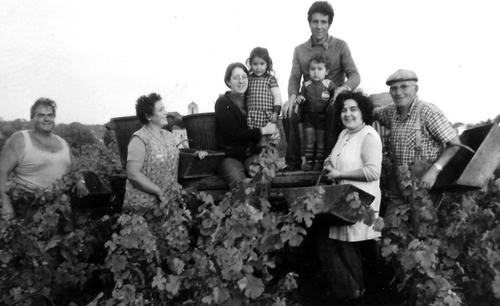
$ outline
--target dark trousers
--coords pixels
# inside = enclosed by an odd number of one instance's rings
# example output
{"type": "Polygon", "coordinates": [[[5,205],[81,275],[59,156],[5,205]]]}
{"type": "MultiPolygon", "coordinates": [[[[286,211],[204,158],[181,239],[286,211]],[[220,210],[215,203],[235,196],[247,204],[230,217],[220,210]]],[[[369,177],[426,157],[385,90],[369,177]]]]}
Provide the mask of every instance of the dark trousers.
{"type": "Polygon", "coordinates": [[[388,306],[392,304],[380,303],[376,297],[379,291],[384,291],[381,285],[382,281],[379,269],[381,264],[376,240],[370,240],[355,242],[348,242],[336,240],[329,238],[329,227],[325,224],[314,224],[309,230],[306,238],[302,245],[303,249],[302,260],[299,271],[299,288],[303,305],[312,306],[341,305],[365,305],[364,301],[367,299],[372,301],[366,305],[381,305],[388,306]]]}
{"type": "Polygon", "coordinates": [[[291,116],[283,120],[283,126],[287,143],[285,159],[287,166],[298,169],[300,169],[301,165],[301,148],[300,135],[299,128],[298,115],[293,112],[291,116]]]}
{"type": "Polygon", "coordinates": [[[252,156],[243,161],[235,158],[229,157],[224,159],[219,165],[217,170],[219,175],[227,184],[231,188],[238,183],[244,180],[247,176],[248,169],[251,162],[258,158],[258,156],[252,156]]]}
{"type": "MultiPolygon", "coordinates": [[[[287,142],[287,148],[285,158],[285,162],[289,167],[300,169],[301,163],[302,145],[300,137],[299,124],[299,120],[298,115],[293,111],[292,114],[289,118],[283,120],[285,135],[287,142]]],[[[333,105],[328,105],[326,112],[326,119],[325,142],[324,151],[325,155],[329,155],[337,140],[339,135],[343,128],[341,123],[338,118],[333,105]]]]}
{"type": "Polygon", "coordinates": [[[304,123],[304,155],[308,161],[322,160],[326,157],[324,149],[325,141],[325,129],[318,129],[308,124],[304,123]]]}

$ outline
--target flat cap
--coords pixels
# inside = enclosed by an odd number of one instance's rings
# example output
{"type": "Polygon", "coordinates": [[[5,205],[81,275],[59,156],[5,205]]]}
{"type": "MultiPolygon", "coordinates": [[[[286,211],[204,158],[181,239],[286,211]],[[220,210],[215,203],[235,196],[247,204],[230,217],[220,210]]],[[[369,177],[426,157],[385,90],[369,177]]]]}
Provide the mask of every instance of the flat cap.
{"type": "Polygon", "coordinates": [[[417,77],[416,73],[410,70],[403,69],[399,69],[388,77],[386,81],[386,85],[390,85],[396,82],[405,81],[418,81],[418,77],[417,77]]]}

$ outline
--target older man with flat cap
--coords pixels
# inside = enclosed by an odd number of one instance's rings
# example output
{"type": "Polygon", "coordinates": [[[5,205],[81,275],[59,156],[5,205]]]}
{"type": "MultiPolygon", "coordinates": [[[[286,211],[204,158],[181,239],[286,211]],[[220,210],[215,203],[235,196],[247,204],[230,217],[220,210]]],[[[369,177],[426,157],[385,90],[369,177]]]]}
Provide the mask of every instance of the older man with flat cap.
{"type": "MultiPolygon", "coordinates": [[[[417,95],[418,89],[418,78],[415,72],[401,68],[388,77],[386,83],[390,88],[390,95],[395,103],[375,110],[375,118],[384,126],[392,130],[389,141],[389,150],[395,169],[405,164],[409,165],[418,160],[432,160],[433,164],[423,175],[420,182],[421,187],[429,189],[433,186],[439,173],[458,149],[460,142],[457,134],[442,112],[434,105],[420,100],[417,95]]],[[[389,223],[396,209],[406,203],[401,195],[398,185],[395,180],[391,185],[391,201],[387,204],[385,217],[389,223]]]]}

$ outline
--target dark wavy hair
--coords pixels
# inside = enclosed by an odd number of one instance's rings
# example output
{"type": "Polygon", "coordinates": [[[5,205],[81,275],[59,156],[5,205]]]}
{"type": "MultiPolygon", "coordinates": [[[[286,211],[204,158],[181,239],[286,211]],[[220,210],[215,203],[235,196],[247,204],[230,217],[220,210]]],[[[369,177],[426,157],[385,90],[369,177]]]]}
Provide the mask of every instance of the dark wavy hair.
{"type": "Polygon", "coordinates": [[[313,13],[318,13],[329,16],[329,24],[331,25],[333,21],[334,15],[334,11],[330,3],[326,1],[315,1],[311,6],[308,11],[308,21],[310,24],[312,17],[313,13]]]}
{"type": "Polygon", "coordinates": [[[161,101],[162,99],[160,95],[156,93],[151,93],[151,94],[142,96],[137,99],[135,109],[136,107],[136,115],[140,122],[144,124],[148,124],[148,120],[147,117],[153,115],[154,109],[156,102],[161,101]]]}
{"type": "Polygon", "coordinates": [[[272,73],[273,71],[273,62],[271,58],[267,49],[262,47],[257,47],[252,50],[248,59],[247,59],[246,63],[248,67],[249,71],[251,71],[251,61],[256,57],[262,58],[266,63],[267,65],[265,74],[268,75],[272,73]]]}
{"type": "Polygon", "coordinates": [[[308,67],[309,69],[312,62],[320,63],[324,63],[326,68],[328,69],[329,62],[328,59],[324,53],[315,53],[317,54],[313,54],[313,55],[310,59],[308,65],[308,67]]]}
{"type": "Polygon", "coordinates": [[[243,64],[239,62],[236,62],[229,64],[228,67],[227,66],[224,77],[224,82],[229,88],[229,83],[232,73],[235,68],[242,68],[247,75],[248,77],[249,73],[249,72],[246,66],[243,64]]]}
{"type": "Polygon", "coordinates": [[[57,107],[56,102],[48,98],[40,97],[42,98],[37,99],[31,107],[30,110],[30,118],[32,119],[34,118],[36,109],[40,106],[43,106],[52,108],[55,117],[57,107]]]}
{"type": "Polygon", "coordinates": [[[350,99],[355,100],[360,110],[362,115],[362,119],[365,124],[370,125],[373,123],[373,105],[369,99],[366,95],[359,91],[344,91],[338,95],[335,101],[335,108],[336,118],[337,122],[341,122],[341,113],[344,106],[345,101],[350,99]]]}

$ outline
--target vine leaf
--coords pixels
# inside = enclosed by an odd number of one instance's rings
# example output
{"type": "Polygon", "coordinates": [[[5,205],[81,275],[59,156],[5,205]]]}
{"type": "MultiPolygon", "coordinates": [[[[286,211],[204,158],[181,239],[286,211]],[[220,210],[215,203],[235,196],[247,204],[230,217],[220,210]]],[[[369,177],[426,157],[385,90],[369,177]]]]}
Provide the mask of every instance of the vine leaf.
{"type": "Polygon", "coordinates": [[[246,296],[253,299],[258,298],[264,291],[264,284],[260,278],[255,277],[251,275],[246,275],[246,276],[238,281],[238,286],[240,290],[244,291],[245,296],[246,296]]]}
{"type": "Polygon", "coordinates": [[[496,298],[499,299],[500,299],[500,276],[498,273],[495,277],[493,282],[492,283],[492,289],[496,298]]]}

